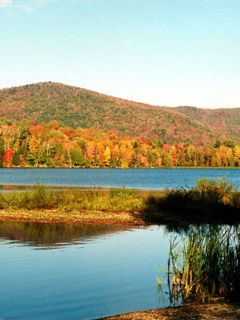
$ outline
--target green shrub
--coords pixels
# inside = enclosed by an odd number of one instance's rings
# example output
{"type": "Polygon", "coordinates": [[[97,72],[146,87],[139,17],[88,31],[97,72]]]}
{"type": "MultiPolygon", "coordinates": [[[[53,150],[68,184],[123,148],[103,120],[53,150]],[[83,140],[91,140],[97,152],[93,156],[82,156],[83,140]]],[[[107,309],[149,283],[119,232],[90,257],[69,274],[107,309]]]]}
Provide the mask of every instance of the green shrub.
{"type": "Polygon", "coordinates": [[[29,199],[28,208],[31,209],[50,209],[56,207],[58,198],[54,192],[50,191],[44,186],[40,184],[37,184],[34,189],[29,195],[30,196],[29,199]]]}
{"type": "Polygon", "coordinates": [[[211,203],[219,203],[229,205],[231,204],[232,196],[236,191],[236,187],[230,183],[225,179],[215,179],[217,180],[209,179],[202,179],[197,181],[197,184],[193,191],[198,197],[201,201],[203,201],[211,203]]]}

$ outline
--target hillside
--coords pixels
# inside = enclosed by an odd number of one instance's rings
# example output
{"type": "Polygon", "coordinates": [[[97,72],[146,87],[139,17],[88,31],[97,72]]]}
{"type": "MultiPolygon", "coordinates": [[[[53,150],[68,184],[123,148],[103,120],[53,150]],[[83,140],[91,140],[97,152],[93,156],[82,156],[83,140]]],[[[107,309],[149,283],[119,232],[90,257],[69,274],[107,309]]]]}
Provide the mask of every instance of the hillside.
{"type": "Polygon", "coordinates": [[[239,141],[240,137],[240,108],[212,109],[204,109],[192,107],[179,107],[175,109],[175,110],[189,117],[193,120],[198,121],[203,124],[209,127],[215,132],[220,132],[227,140],[227,137],[235,141],[239,141]]]}
{"type": "Polygon", "coordinates": [[[34,84],[0,90],[0,117],[5,120],[17,122],[24,118],[34,123],[46,123],[52,120],[58,120],[65,126],[86,128],[93,127],[105,131],[115,131],[121,135],[136,137],[143,136],[152,139],[159,139],[170,144],[182,142],[189,142],[195,144],[212,144],[219,138],[223,140],[232,139],[237,142],[240,142],[240,109],[224,109],[214,110],[183,107],[175,108],[159,107],[130,101],[109,96],[88,90],[52,82],[44,82],[42,83],[34,84]]]}

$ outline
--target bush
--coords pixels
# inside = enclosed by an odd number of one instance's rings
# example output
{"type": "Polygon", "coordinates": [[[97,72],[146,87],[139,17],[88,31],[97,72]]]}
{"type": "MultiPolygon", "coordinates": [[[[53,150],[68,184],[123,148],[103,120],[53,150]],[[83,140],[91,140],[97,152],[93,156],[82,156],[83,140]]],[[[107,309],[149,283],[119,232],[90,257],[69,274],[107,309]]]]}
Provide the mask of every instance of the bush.
{"type": "Polygon", "coordinates": [[[163,223],[180,223],[213,223],[211,222],[225,223],[240,222],[240,192],[237,191],[236,187],[224,179],[213,180],[209,179],[200,179],[197,183],[195,187],[189,190],[187,189],[167,190],[154,195],[152,193],[145,202],[145,206],[142,210],[142,217],[146,222],[163,223]]]}
{"type": "Polygon", "coordinates": [[[34,189],[34,191],[29,194],[29,201],[28,205],[29,209],[36,209],[34,208],[41,209],[50,209],[56,207],[57,204],[59,199],[56,198],[58,198],[54,192],[47,190],[48,189],[44,186],[40,184],[37,184],[34,189]]]}
{"type": "Polygon", "coordinates": [[[202,179],[197,181],[197,184],[193,191],[198,196],[199,200],[206,202],[217,204],[218,203],[229,205],[231,204],[232,200],[233,193],[236,193],[236,187],[224,179],[219,179],[215,180],[211,179],[202,179]]]}

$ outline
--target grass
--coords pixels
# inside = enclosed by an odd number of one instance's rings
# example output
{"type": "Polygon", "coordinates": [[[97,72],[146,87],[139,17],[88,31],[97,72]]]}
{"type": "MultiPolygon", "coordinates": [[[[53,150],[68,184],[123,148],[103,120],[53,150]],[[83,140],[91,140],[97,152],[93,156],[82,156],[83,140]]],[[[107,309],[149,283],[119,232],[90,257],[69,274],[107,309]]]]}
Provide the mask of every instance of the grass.
{"type": "Polygon", "coordinates": [[[131,212],[138,211],[143,207],[144,195],[134,190],[122,189],[105,190],[98,188],[88,190],[72,191],[54,191],[40,184],[37,184],[32,191],[16,192],[1,194],[0,192],[0,209],[9,209],[13,210],[24,209],[30,210],[41,209],[57,209],[61,211],[74,211],[79,210],[98,211],[131,212]]]}
{"type": "Polygon", "coordinates": [[[240,192],[237,191],[236,187],[224,179],[210,180],[212,179],[202,179],[197,182],[196,186],[191,189],[166,190],[165,192],[153,195],[150,195],[146,202],[142,213],[145,221],[157,223],[172,223],[176,222],[185,224],[194,223],[223,223],[240,222],[240,192]]]}
{"type": "Polygon", "coordinates": [[[202,302],[209,302],[215,297],[222,297],[234,302],[240,302],[240,230],[239,226],[228,226],[206,225],[197,228],[192,226],[181,242],[175,237],[170,244],[168,267],[168,282],[170,301],[172,303],[179,300],[180,296],[184,303],[190,300],[198,300],[202,302]]]}
{"type": "Polygon", "coordinates": [[[136,212],[140,212],[145,200],[146,194],[132,190],[122,189],[106,190],[97,188],[89,190],[58,191],[54,191],[38,183],[31,191],[17,192],[0,194],[0,221],[25,221],[51,223],[69,223],[73,224],[77,223],[88,224],[113,224],[144,225],[143,221],[136,212]]]}

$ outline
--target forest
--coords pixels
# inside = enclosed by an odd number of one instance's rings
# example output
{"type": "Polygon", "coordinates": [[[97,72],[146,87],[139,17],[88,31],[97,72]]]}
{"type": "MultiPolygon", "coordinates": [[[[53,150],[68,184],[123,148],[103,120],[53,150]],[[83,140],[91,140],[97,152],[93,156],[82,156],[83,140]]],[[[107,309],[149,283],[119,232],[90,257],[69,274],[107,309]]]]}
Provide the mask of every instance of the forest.
{"type": "Polygon", "coordinates": [[[96,128],[105,132],[114,131],[118,136],[141,137],[153,140],[159,139],[164,143],[174,145],[184,143],[192,144],[197,146],[214,144],[218,140],[223,141],[231,139],[240,145],[240,108],[204,109],[189,106],[175,107],[154,106],[137,102],[121,99],[92,91],[59,83],[44,82],[0,90],[0,119],[7,122],[17,123],[24,119],[35,124],[46,124],[53,120],[57,120],[62,127],[67,127],[75,129],[80,128],[96,128]]]}
{"type": "Polygon", "coordinates": [[[2,121],[0,125],[0,167],[71,167],[94,168],[160,168],[183,167],[240,167],[240,146],[230,140],[224,141],[217,140],[214,144],[196,145],[189,143],[185,143],[169,144],[158,139],[152,139],[152,138],[123,136],[114,131],[105,132],[99,129],[91,128],[71,128],[62,126],[60,122],[54,120],[44,124],[37,123],[33,124],[24,120],[14,123],[2,121]]]}

